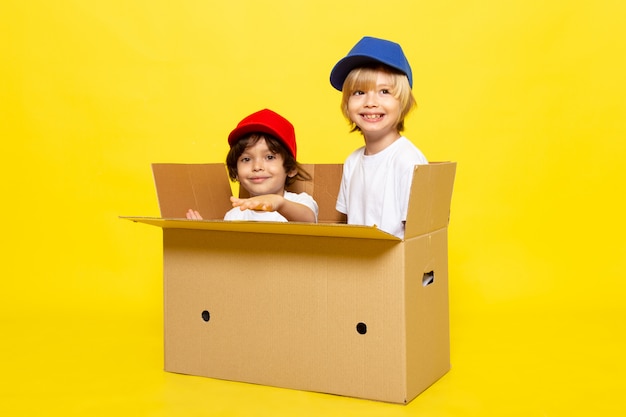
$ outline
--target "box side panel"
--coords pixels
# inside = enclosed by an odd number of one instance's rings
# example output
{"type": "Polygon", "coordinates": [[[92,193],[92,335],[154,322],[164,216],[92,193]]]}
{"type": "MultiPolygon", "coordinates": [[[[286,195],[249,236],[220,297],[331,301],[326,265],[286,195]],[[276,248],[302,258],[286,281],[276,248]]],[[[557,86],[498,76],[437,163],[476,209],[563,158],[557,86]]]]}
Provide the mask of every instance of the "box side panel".
{"type": "Polygon", "coordinates": [[[402,243],[392,245],[374,241],[347,241],[337,240],[330,248],[334,254],[333,264],[329,264],[328,297],[328,330],[330,350],[327,360],[331,370],[328,382],[329,392],[358,397],[391,402],[404,402],[406,397],[404,350],[403,284],[402,265],[402,243]]]}
{"type": "Polygon", "coordinates": [[[326,334],[320,334],[319,316],[325,313],[323,292],[325,288],[316,278],[299,281],[299,267],[282,259],[294,258],[303,270],[311,270],[310,261],[279,242],[271,235],[181,230],[164,230],[165,237],[164,268],[165,277],[166,333],[165,348],[166,370],[176,372],[271,385],[289,386],[297,382],[297,376],[303,374],[310,377],[304,382],[313,384],[324,375],[324,370],[318,370],[315,362],[327,355],[321,343],[326,334]]]}
{"type": "Polygon", "coordinates": [[[456,163],[432,163],[425,165],[419,165],[415,171],[411,189],[405,232],[405,239],[416,237],[448,226],[453,186],[456,169],[456,163]]]}
{"type": "Polygon", "coordinates": [[[230,184],[223,164],[153,164],[152,168],[161,214],[163,218],[184,218],[188,209],[198,210],[205,219],[222,219],[231,206],[229,199],[231,193],[230,184]]]}
{"type": "Polygon", "coordinates": [[[165,370],[175,372],[402,403],[406,398],[404,347],[402,244],[398,242],[339,238],[311,237],[174,229],[164,229],[165,316],[165,370]]]}
{"type": "Polygon", "coordinates": [[[410,400],[434,383],[450,369],[449,306],[448,295],[447,228],[436,232],[405,242],[406,256],[406,288],[405,292],[407,347],[407,384],[410,400]]]}

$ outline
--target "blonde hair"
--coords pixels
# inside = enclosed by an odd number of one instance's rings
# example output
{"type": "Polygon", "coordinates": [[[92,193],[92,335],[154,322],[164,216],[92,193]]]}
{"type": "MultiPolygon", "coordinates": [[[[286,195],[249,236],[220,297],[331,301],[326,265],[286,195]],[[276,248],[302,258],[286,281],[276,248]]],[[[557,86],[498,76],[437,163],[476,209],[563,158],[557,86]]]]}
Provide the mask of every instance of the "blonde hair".
{"type": "Polygon", "coordinates": [[[353,69],[345,79],[342,90],[342,96],[341,109],[344,116],[349,122],[351,128],[350,132],[359,131],[361,130],[350,118],[348,110],[348,101],[355,91],[367,91],[376,88],[378,73],[382,72],[389,75],[391,79],[391,93],[400,103],[400,114],[396,126],[398,132],[404,131],[404,120],[408,113],[416,106],[416,102],[406,75],[386,66],[380,65],[373,67],[361,67],[353,69]]]}

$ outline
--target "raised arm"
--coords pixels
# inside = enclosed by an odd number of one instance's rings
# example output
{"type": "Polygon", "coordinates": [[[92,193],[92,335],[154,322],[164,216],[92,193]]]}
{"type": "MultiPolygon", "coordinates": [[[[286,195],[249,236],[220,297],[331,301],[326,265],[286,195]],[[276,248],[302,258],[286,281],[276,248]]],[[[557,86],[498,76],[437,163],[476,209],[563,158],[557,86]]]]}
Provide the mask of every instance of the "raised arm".
{"type": "Polygon", "coordinates": [[[303,204],[297,203],[286,199],[282,196],[275,194],[267,194],[243,199],[235,197],[230,197],[233,207],[239,207],[242,211],[247,209],[259,211],[276,211],[289,221],[306,222],[316,222],[315,214],[310,208],[303,204]]]}

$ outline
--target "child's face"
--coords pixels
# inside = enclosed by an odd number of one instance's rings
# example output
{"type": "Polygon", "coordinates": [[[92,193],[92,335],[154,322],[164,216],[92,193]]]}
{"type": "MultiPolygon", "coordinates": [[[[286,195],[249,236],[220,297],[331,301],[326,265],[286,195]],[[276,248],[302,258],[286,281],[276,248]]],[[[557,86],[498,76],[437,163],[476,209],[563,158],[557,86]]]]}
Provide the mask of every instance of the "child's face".
{"type": "Polygon", "coordinates": [[[347,109],[350,119],[359,127],[366,139],[370,136],[377,135],[382,135],[397,134],[397,124],[400,118],[401,110],[401,104],[399,100],[395,98],[392,92],[393,81],[391,75],[378,70],[376,84],[372,89],[367,91],[357,90],[349,97],[347,109]]]}
{"type": "Polygon", "coordinates": [[[296,172],[287,173],[283,165],[283,157],[279,154],[273,153],[268,147],[264,138],[262,138],[252,145],[247,147],[237,161],[237,178],[241,185],[253,196],[271,194],[276,194],[283,195],[284,191],[285,181],[288,175],[293,176],[296,172]]]}

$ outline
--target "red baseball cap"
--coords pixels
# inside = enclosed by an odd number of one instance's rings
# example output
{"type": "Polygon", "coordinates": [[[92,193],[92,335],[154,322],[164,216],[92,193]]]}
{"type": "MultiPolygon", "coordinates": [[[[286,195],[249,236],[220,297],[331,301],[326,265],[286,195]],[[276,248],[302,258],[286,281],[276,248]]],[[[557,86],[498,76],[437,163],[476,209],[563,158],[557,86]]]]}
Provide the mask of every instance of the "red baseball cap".
{"type": "Polygon", "coordinates": [[[241,138],[251,133],[265,133],[270,135],[281,141],[286,147],[292,156],[296,158],[297,149],[296,144],[295,131],[293,126],[288,120],[271,110],[267,109],[263,109],[248,116],[241,120],[235,129],[228,135],[228,142],[231,147],[241,138]]]}

